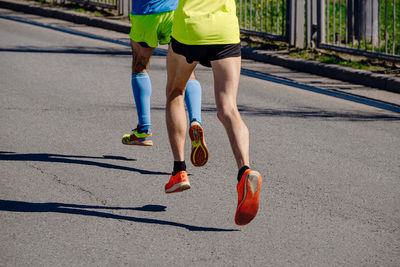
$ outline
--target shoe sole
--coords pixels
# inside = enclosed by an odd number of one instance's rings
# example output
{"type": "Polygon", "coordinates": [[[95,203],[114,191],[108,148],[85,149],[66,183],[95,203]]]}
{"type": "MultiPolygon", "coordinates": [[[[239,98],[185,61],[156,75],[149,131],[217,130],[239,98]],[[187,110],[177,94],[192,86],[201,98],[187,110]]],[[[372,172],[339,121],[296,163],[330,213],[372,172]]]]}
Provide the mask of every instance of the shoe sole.
{"type": "Polygon", "coordinates": [[[256,171],[250,171],[245,178],[246,180],[244,184],[244,193],[242,201],[238,205],[235,216],[235,223],[238,225],[245,225],[249,223],[253,220],[257,213],[259,208],[259,197],[260,189],[262,182],[262,178],[260,174],[256,171]]]}
{"type": "Polygon", "coordinates": [[[202,127],[198,125],[194,125],[190,127],[189,132],[190,140],[191,138],[192,149],[190,158],[193,165],[197,167],[201,167],[207,163],[209,157],[209,153],[207,148],[205,144],[204,135],[204,133],[202,127]]]}
{"type": "Polygon", "coordinates": [[[129,141],[128,137],[127,139],[123,138],[122,140],[122,144],[126,145],[130,145],[145,146],[153,146],[153,144],[152,140],[142,141],[134,140],[136,141],[129,141]]]}
{"type": "Polygon", "coordinates": [[[170,188],[165,190],[165,193],[171,193],[182,192],[182,191],[190,189],[191,187],[189,182],[182,182],[177,184],[176,184],[170,188]]]}

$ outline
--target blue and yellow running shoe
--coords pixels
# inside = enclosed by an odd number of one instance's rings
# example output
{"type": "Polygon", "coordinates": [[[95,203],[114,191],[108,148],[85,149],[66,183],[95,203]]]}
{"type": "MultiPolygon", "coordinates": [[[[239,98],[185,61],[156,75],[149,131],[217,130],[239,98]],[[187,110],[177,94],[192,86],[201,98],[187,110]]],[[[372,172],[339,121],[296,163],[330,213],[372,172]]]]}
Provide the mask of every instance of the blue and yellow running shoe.
{"type": "Polygon", "coordinates": [[[197,167],[198,167],[202,166],[206,164],[209,158],[209,153],[206,144],[205,145],[204,133],[203,129],[200,123],[195,120],[193,120],[190,127],[189,131],[189,135],[191,140],[192,149],[190,158],[193,165],[197,167]]]}
{"type": "Polygon", "coordinates": [[[151,130],[140,132],[136,129],[133,129],[131,134],[125,134],[122,139],[122,143],[126,145],[131,145],[148,146],[152,146],[153,144],[152,139],[152,135],[151,130]]]}

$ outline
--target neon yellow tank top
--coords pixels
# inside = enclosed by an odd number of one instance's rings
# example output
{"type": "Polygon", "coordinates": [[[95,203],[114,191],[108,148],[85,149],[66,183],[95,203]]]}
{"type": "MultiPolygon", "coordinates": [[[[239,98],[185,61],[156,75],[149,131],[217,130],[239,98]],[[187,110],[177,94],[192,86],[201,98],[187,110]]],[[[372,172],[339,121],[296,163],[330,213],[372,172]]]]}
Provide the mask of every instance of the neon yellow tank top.
{"type": "Polygon", "coordinates": [[[235,44],[240,42],[240,34],[236,10],[235,0],[180,0],[177,9],[175,10],[172,34],[172,37],[183,44],[192,45],[230,44],[235,44]]]}

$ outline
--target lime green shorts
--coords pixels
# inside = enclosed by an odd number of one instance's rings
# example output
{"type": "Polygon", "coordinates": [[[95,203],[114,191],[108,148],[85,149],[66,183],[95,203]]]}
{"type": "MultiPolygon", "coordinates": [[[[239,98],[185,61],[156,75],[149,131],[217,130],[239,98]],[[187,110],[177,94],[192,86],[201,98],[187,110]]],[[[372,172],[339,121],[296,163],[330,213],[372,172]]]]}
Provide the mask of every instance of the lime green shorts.
{"type": "Polygon", "coordinates": [[[144,42],[150,47],[154,48],[158,46],[158,44],[170,44],[170,37],[172,30],[173,17],[174,11],[159,13],[155,14],[143,15],[134,15],[130,14],[130,18],[132,25],[129,35],[132,40],[139,43],[144,42]]]}

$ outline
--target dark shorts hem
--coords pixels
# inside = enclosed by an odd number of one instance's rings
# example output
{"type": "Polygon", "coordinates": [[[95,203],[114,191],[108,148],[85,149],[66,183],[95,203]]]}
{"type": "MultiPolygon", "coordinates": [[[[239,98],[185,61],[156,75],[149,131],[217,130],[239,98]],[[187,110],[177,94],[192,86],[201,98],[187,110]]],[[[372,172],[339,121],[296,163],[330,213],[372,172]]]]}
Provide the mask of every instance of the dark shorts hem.
{"type": "Polygon", "coordinates": [[[151,47],[145,42],[138,42],[139,45],[145,48],[153,48],[151,47]]]}
{"type": "Polygon", "coordinates": [[[172,37],[171,38],[171,45],[172,49],[175,53],[180,55],[185,56],[187,62],[190,64],[196,61],[200,62],[200,64],[207,67],[211,67],[211,61],[218,60],[231,57],[241,57],[241,47],[240,43],[234,44],[228,44],[206,45],[190,45],[182,44],[172,37]]]}

